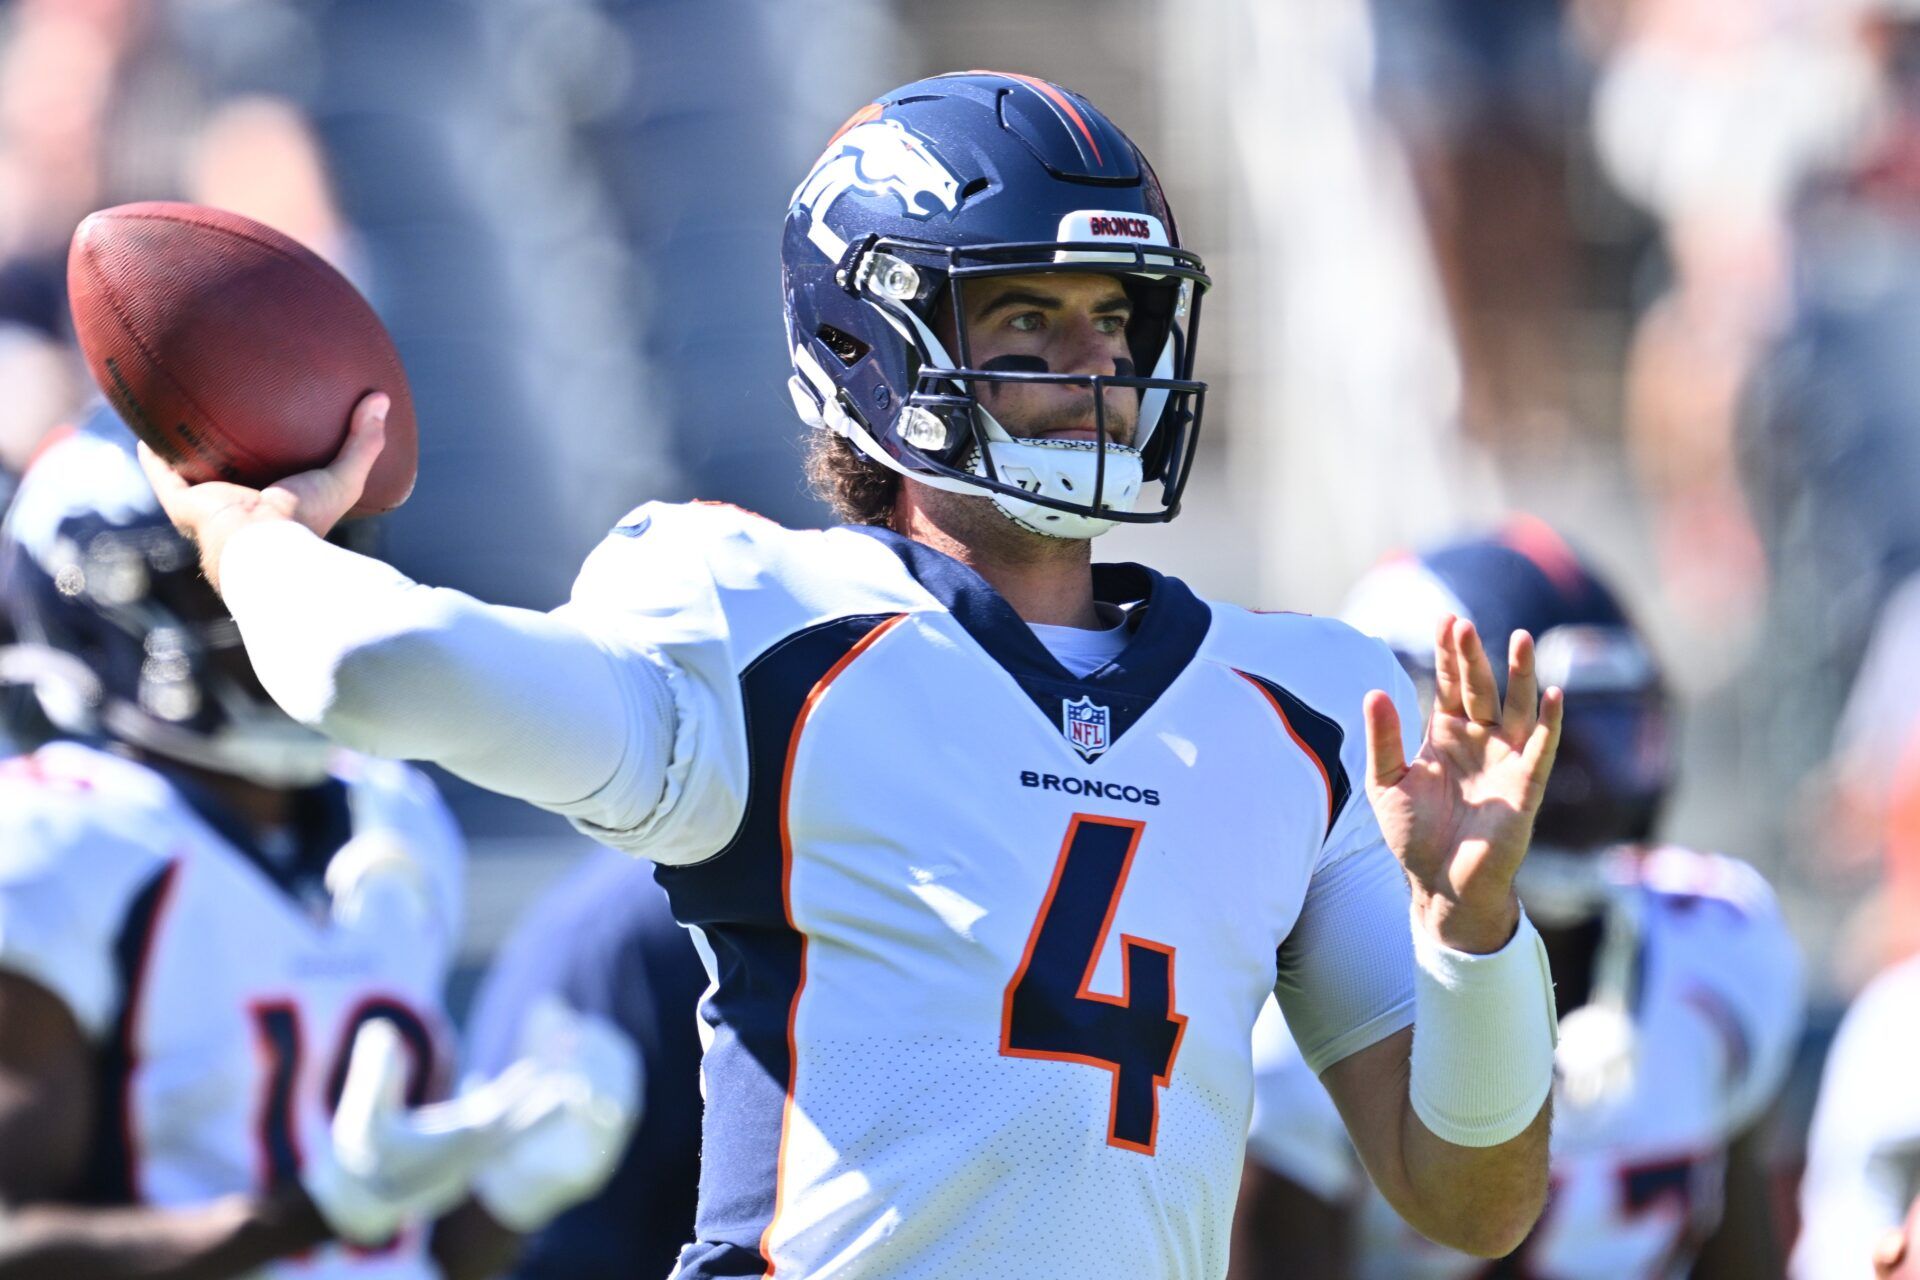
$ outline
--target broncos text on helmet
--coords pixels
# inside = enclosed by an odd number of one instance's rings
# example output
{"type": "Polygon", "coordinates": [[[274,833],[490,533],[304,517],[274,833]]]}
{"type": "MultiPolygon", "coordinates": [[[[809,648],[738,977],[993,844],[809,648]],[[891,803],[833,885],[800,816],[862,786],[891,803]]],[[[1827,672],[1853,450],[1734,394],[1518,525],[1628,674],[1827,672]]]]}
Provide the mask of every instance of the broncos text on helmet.
{"type": "Polygon", "coordinates": [[[1441,615],[1450,613],[1475,623],[1498,669],[1513,631],[1525,629],[1535,637],[1540,685],[1560,685],[1566,696],[1563,736],[1518,887],[1534,914],[1584,914],[1599,907],[1601,890],[1594,850],[1648,840],[1672,780],[1670,705],[1651,650],[1608,586],[1553,528],[1537,518],[1520,515],[1490,534],[1465,538],[1388,560],[1361,577],[1341,614],[1349,623],[1386,641],[1424,690],[1432,691],[1434,630],[1441,615]]]}
{"type": "Polygon", "coordinates": [[[165,517],[134,455],[134,436],[103,403],[79,427],[43,449],[22,481],[0,531],[0,606],[10,618],[17,639],[0,651],[0,683],[31,686],[41,711],[59,735],[115,740],[170,759],[274,787],[306,787],[324,779],[332,748],[325,738],[299,725],[272,703],[255,676],[235,624],[200,571],[194,547],[165,517]]]}
{"type": "Polygon", "coordinates": [[[806,422],[844,436],[868,456],[917,481],[942,489],[989,494],[1008,517],[1034,532],[1065,538],[1091,538],[1120,522],[1151,523],[1173,518],[1192,460],[1206,388],[1192,377],[1200,297],[1210,282],[1198,257],[1182,248],[1162,188],[1139,149],[1083,96],[1033,77],[971,70],[904,85],[857,112],[839,131],[793,196],[783,240],[783,283],[796,408],[806,422]],[[1042,272],[1111,274],[1123,285],[1132,307],[1126,331],[1129,354],[1110,374],[1054,372],[1036,358],[1003,357],[972,368],[962,293],[971,280],[1042,272]],[[1086,386],[1095,404],[1095,439],[1017,439],[982,406],[980,390],[1021,381],[1086,386]],[[1139,398],[1138,430],[1130,444],[1113,437],[1104,398],[1110,388],[1131,389],[1139,398]],[[949,352],[934,331],[940,309],[951,309],[958,350],[949,352]],[[1144,485],[1159,484],[1159,503],[1135,510],[1144,485]]]}

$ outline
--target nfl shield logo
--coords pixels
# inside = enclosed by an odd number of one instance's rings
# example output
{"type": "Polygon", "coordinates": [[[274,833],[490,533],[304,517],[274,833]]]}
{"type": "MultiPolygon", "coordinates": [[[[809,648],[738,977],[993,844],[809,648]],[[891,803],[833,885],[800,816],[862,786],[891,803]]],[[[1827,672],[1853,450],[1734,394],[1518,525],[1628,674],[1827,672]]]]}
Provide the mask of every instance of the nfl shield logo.
{"type": "Polygon", "coordinates": [[[1109,709],[1092,701],[1090,697],[1084,695],[1076,701],[1063,701],[1063,732],[1070,744],[1089,761],[1105,751],[1109,744],[1109,709]]]}

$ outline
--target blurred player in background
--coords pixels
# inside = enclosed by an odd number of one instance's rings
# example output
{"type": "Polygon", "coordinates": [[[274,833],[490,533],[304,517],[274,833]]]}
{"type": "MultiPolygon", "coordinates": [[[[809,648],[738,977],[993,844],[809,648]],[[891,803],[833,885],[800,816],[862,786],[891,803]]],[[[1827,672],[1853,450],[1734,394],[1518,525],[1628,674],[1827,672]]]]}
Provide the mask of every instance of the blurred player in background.
{"type": "MultiPolygon", "coordinates": [[[[1271,1007],[1256,1032],[1257,1098],[1236,1243],[1235,1277],[1291,1275],[1300,1251],[1319,1257],[1317,1275],[1444,1280],[1491,1275],[1637,1280],[1678,1275],[1753,1280],[1782,1273],[1760,1152],[1761,1123],[1784,1079],[1802,1023],[1801,960],[1767,886],[1751,868],[1727,858],[1649,842],[1670,777],[1668,703],[1652,655],[1610,590],[1545,523],[1523,517],[1495,533],[1387,562],[1357,584],[1345,616],[1395,647],[1419,682],[1433,678],[1420,641],[1440,615],[1473,618],[1490,640],[1520,628],[1537,635],[1540,672],[1567,691],[1566,732],[1518,887],[1551,955],[1560,1018],[1550,1203],[1529,1241],[1497,1269],[1421,1241],[1366,1184],[1315,1081],[1271,1007]]],[[[1864,1260],[1871,1232],[1854,1241],[1864,1260]]]]}
{"type": "Polygon", "coordinates": [[[1205,386],[1193,379],[1202,264],[1181,246],[1159,182],[1133,143],[1086,99],[1032,77],[976,71],[915,82],[854,113],[794,195],[782,250],[795,405],[815,430],[815,476],[853,526],[802,533],[711,503],[637,508],[593,552],[565,608],[541,615],[424,587],[320,537],[351,504],[380,445],[384,397],[369,395],[335,464],[267,489],[185,484],[149,456],[150,473],[236,615],[257,670],[283,707],[344,741],[399,757],[432,759],[476,782],[560,812],[600,840],[648,857],[708,964],[705,1139],[699,1224],[676,1275],[1221,1274],[1245,1139],[1253,1019],[1276,989],[1377,1180],[1409,1218],[1456,1246],[1499,1255],[1523,1237],[1543,1198],[1553,1027],[1544,954],[1511,889],[1557,737],[1559,694],[1537,695],[1530,641],[1516,636],[1505,702],[1472,626],[1440,627],[1434,727],[1410,764],[1400,730],[1421,720],[1412,685],[1387,649],[1336,623],[1210,604],[1150,569],[1091,565],[1090,539],[1119,523],[1171,519],[1193,458],[1205,386]]]}
{"type": "Polygon", "coordinates": [[[483,1072],[504,1069],[520,1054],[528,1020],[544,1000],[556,996],[571,1008],[599,1015],[626,1035],[644,1063],[644,1114],[612,1176],[599,1194],[571,1208],[527,1240],[513,1274],[520,1280],[606,1280],[666,1276],[693,1229],[699,1174],[701,1111],[699,1026],[696,1007],[708,979],[688,932],[677,924],[649,866],[619,851],[601,850],[581,863],[525,912],[490,968],[471,1013],[467,1038],[472,1067],[483,1072]]]}
{"type": "MultiPolygon", "coordinates": [[[[49,434],[61,423],[70,421],[77,404],[79,376],[70,353],[47,331],[16,320],[7,312],[4,297],[0,297],[0,384],[7,392],[0,400],[0,517],[4,517],[20,477],[49,434]]],[[[5,657],[14,633],[6,611],[0,607],[0,757],[13,755],[40,719],[29,692],[8,680],[5,657]]]]}
{"type": "Polygon", "coordinates": [[[59,738],[0,765],[0,1245],[0,1277],[477,1276],[492,1274],[511,1256],[512,1237],[596,1188],[620,1147],[634,1103],[631,1057],[613,1032],[558,1010],[544,1014],[542,1050],[445,1103],[455,1048],[440,998],[462,910],[463,843],[430,784],[412,768],[343,753],[272,706],[252,673],[234,626],[135,464],[131,435],[106,410],[44,450],[24,480],[0,537],[0,596],[19,633],[5,670],[28,680],[59,738]]]}
{"type": "Polygon", "coordinates": [[[1873,1246],[1890,1230],[1901,1226],[1920,1191],[1920,1091],[1914,1087],[1913,1069],[1920,1047],[1920,958],[1909,958],[1885,971],[1864,989],[1846,1014],[1827,1057],[1808,1143],[1808,1160],[1800,1191],[1802,1230],[1794,1250],[1790,1272],[1795,1280],[1863,1280],[1872,1275],[1873,1246]]]}

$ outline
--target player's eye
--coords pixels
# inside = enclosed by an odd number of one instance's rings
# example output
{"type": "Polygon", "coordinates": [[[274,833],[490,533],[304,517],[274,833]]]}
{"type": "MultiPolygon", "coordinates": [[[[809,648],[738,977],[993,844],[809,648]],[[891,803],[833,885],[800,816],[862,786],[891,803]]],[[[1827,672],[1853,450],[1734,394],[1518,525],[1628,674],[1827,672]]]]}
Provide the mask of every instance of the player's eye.
{"type": "Polygon", "coordinates": [[[1038,311],[1017,312],[1008,319],[1009,327],[1018,332],[1026,333],[1037,332],[1044,327],[1044,316],[1038,311]]]}
{"type": "Polygon", "coordinates": [[[1098,333],[1110,336],[1124,332],[1128,321],[1128,316],[1117,314],[1107,314],[1095,318],[1095,328],[1098,333]]]}

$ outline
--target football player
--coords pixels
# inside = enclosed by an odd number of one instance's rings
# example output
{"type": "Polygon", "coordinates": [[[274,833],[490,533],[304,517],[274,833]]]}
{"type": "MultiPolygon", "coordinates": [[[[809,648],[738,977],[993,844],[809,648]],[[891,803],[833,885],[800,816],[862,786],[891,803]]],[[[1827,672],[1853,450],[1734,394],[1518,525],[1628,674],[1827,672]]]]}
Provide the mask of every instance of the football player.
{"type": "Polygon", "coordinates": [[[488,1275],[510,1258],[512,1238],[595,1189],[622,1146],[635,1092],[630,1052],[611,1030],[558,1009],[545,1013],[538,1052],[445,1102],[454,1046],[440,997],[460,919],[464,852],[456,827],[428,782],[411,767],[347,754],[287,717],[264,696],[218,598],[200,576],[193,548],[162,515],[122,426],[105,411],[43,453],[23,482],[0,537],[0,593],[20,635],[7,670],[31,677],[41,708],[66,735],[0,768],[0,1277],[428,1277],[488,1275]]]}
{"type": "Polygon", "coordinates": [[[1801,959],[1767,885],[1753,869],[1727,858],[1651,841],[1657,813],[1671,780],[1668,700],[1650,650],[1609,589],[1547,524],[1521,517],[1490,536],[1469,538],[1382,564],[1357,584],[1345,616],[1392,645],[1420,684],[1433,678],[1418,638],[1442,615],[1472,618],[1489,639],[1523,628],[1536,636],[1538,670],[1566,691],[1565,735],[1517,888],[1551,956],[1560,1026],[1549,1204],[1529,1240],[1499,1269],[1423,1241],[1370,1189],[1341,1136],[1333,1108],[1272,1007],[1256,1030],[1256,1103],[1236,1241],[1235,1277],[1292,1275],[1297,1250],[1327,1251],[1334,1236],[1350,1254],[1318,1275],[1429,1280],[1505,1275],[1563,1280],[1646,1280],[1683,1274],[1756,1280],[1782,1272],[1759,1155],[1758,1128],[1783,1082],[1802,1025],[1801,959]]]}
{"type": "MultiPolygon", "coordinates": [[[[1893,965],[1868,984],[1848,1009],[1828,1054],[1808,1141],[1808,1161],[1801,1187],[1802,1230],[1794,1249],[1790,1274],[1797,1280],[1864,1280],[1871,1275],[1875,1247],[1889,1231],[1898,1233],[1920,1191],[1920,1091],[1914,1090],[1910,1068],[1920,1044],[1920,956],[1893,965]]],[[[1895,1246],[1895,1255],[1912,1251],[1912,1241],[1895,1246]]]]}
{"type": "Polygon", "coordinates": [[[1516,637],[1504,703],[1477,631],[1464,621],[1440,626],[1434,727],[1409,763],[1401,733],[1421,718],[1412,685],[1386,648],[1335,622],[1216,605],[1142,566],[1091,564],[1090,539],[1117,524],[1171,519],[1194,456],[1205,386],[1193,379],[1203,267],[1180,242],[1160,184],[1134,144],[1083,96],[1026,76],[970,71],[912,83],[855,112],[794,194],[782,249],[794,397],[849,526],[798,532],[721,504],[645,505],[624,518],[587,561],[568,605],[542,615],[425,587],[320,538],[359,491],[380,442],[384,397],[367,397],[335,462],[265,489],[186,482],[146,456],[175,521],[193,532],[269,690],[297,719],[379,754],[432,759],[475,781],[559,811],[600,840],[647,857],[709,968],[701,1206],[677,1276],[1223,1275],[1251,1091],[1250,1029],[1277,989],[1309,1058],[1346,1102],[1355,1141],[1403,1214],[1440,1240],[1491,1255],[1521,1239],[1543,1198],[1553,1024],[1545,957],[1511,890],[1558,734],[1559,694],[1537,692],[1531,641],[1516,637]]]}

